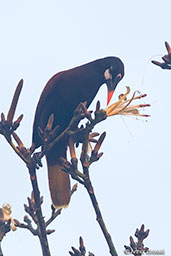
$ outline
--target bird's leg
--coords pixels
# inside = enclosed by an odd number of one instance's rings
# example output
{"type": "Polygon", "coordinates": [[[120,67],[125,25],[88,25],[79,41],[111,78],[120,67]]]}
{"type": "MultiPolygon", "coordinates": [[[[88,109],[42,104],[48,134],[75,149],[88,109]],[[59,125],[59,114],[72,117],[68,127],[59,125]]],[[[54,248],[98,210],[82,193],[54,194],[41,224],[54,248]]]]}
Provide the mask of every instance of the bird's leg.
{"type": "Polygon", "coordinates": [[[76,144],[76,147],[78,147],[80,143],[84,143],[87,133],[87,132],[83,125],[81,125],[81,127],[76,130],[73,137],[76,144]]]}
{"type": "Polygon", "coordinates": [[[83,109],[85,116],[88,120],[84,127],[83,125],[75,131],[74,136],[75,141],[77,147],[79,144],[80,143],[84,143],[88,135],[88,141],[91,142],[95,142],[96,144],[97,140],[93,138],[99,135],[99,133],[91,133],[92,130],[96,124],[106,119],[107,118],[106,111],[102,109],[100,109],[100,102],[98,101],[96,105],[96,109],[94,113],[94,119],[92,116],[92,111],[88,111],[84,105],[83,109]]]}
{"type": "Polygon", "coordinates": [[[100,111],[100,103],[98,100],[96,107],[96,109],[94,113],[95,118],[92,118],[91,113],[92,115],[92,111],[88,111],[85,107],[84,105],[83,110],[85,114],[85,116],[88,120],[84,127],[83,125],[78,129],[76,130],[74,134],[73,133],[75,140],[77,148],[79,144],[79,143],[83,143],[82,157],[84,154],[84,156],[88,155],[88,150],[91,146],[90,142],[92,142],[96,143],[98,141],[94,138],[97,136],[99,136],[99,133],[95,132],[91,133],[92,130],[96,124],[106,119],[107,115],[106,116],[106,111],[102,109],[100,111]]]}
{"type": "Polygon", "coordinates": [[[87,131],[84,126],[85,125],[80,125],[82,126],[78,127],[79,122],[83,119],[86,118],[89,120],[90,123],[92,120],[92,115],[91,117],[92,111],[88,111],[87,107],[86,109],[87,102],[84,102],[79,104],[74,112],[76,114],[77,112],[78,116],[78,122],[76,123],[73,139],[76,144],[76,147],[80,146],[79,145],[79,143],[83,143],[84,142],[87,135],[87,131]]]}
{"type": "Polygon", "coordinates": [[[35,162],[37,170],[38,169],[40,168],[38,167],[43,167],[42,160],[41,162],[42,156],[42,152],[37,152],[33,154],[33,159],[35,162]]]}
{"type": "MultiPolygon", "coordinates": [[[[87,131],[86,127],[82,126],[74,133],[74,134],[73,138],[74,142],[76,145],[77,148],[81,142],[81,144],[84,143],[85,140],[87,135],[87,131]]],[[[91,132],[93,133],[90,133],[88,137],[88,141],[91,142],[95,143],[98,141],[94,138],[100,135],[98,134],[100,133],[95,132],[91,132]]]]}

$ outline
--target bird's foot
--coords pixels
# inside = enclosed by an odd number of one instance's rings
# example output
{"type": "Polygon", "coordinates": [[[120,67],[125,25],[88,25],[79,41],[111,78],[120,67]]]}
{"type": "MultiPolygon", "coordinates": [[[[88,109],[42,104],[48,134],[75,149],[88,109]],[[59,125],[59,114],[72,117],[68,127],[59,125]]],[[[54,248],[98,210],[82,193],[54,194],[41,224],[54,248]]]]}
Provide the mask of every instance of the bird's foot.
{"type": "MultiPolygon", "coordinates": [[[[84,143],[87,138],[87,129],[82,127],[82,129],[81,127],[75,135],[74,138],[76,145],[76,147],[78,147],[80,143],[84,143]]],[[[99,133],[95,132],[91,132],[93,133],[90,133],[88,137],[88,141],[91,142],[95,143],[98,141],[94,138],[97,136],[99,136],[99,133]]]]}
{"type": "Polygon", "coordinates": [[[37,152],[33,154],[33,159],[37,170],[38,169],[40,168],[38,167],[43,167],[43,165],[41,160],[42,156],[41,158],[41,152],[37,152]]]}

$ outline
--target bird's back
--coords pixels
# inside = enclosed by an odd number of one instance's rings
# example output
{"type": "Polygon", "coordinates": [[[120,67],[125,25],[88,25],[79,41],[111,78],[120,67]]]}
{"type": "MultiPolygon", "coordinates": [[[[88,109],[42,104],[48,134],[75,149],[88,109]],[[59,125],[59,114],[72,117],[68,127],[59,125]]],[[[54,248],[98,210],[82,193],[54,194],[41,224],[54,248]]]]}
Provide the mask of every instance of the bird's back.
{"type": "Polygon", "coordinates": [[[58,73],[51,78],[46,85],[40,97],[37,107],[34,121],[33,130],[33,141],[38,148],[41,144],[40,139],[38,135],[37,129],[39,125],[42,129],[46,126],[49,116],[53,113],[54,115],[54,126],[59,125],[60,127],[59,133],[66,128],[70,121],[73,115],[74,110],[78,105],[81,102],[87,101],[87,105],[89,106],[96,94],[100,86],[98,79],[97,78],[97,82],[92,79],[96,73],[92,69],[86,70],[83,65],[83,68],[76,68],[58,73]]]}
{"type": "Polygon", "coordinates": [[[106,57],[80,66],[75,68],[58,73],[51,78],[47,83],[40,97],[37,107],[34,121],[33,130],[33,141],[38,148],[41,144],[40,139],[38,135],[37,129],[39,125],[43,130],[46,125],[49,117],[53,112],[54,116],[54,126],[59,125],[60,127],[59,132],[63,131],[67,126],[73,115],[74,110],[78,105],[81,102],[87,101],[87,106],[89,106],[96,95],[101,85],[105,82],[104,77],[104,71],[112,65],[115,66],[117,71],[123,73],[123,64],[119,58],[113,57],[106,57]]]}

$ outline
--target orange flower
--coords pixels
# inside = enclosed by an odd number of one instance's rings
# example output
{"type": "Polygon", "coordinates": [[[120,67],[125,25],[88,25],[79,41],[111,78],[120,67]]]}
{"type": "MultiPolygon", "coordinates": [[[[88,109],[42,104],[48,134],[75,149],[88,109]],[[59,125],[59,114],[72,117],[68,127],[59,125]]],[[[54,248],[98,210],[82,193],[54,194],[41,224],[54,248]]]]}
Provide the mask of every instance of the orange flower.
{"type": "Polygon", "coordinates": [[[109,116],[120,115],[127,115],[138,116],[149,117],[150,115],[145,114],[141,114],[139,113],[139,109],[145,107],[149,107],[150,105],[151,104],[146,104],[130,105],[133,101],[139,99],[143,98],[147,96],[146,94],[141,94],[137,96],[136,95],[137,92],[135,91],[130,99],[127,99],[127,96],[130,92],[130,87],[128,86],[126,86],[127,92],[124,94],[119,95],[119,99],[118,101],[114,103],[106,109],[106,113],[109,118],[109,116]]]}

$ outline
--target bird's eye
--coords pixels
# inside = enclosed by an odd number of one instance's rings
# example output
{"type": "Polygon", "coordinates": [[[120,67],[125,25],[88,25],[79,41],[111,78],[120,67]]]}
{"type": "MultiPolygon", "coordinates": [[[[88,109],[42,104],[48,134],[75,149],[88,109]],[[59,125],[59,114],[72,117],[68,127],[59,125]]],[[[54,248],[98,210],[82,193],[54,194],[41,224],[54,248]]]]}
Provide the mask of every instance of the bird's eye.
{"type": "Polygon", "coordinates": [[[111,72],[113,71],[113,67],[112,65],[109,69],[110,73],[111,72]]]}

